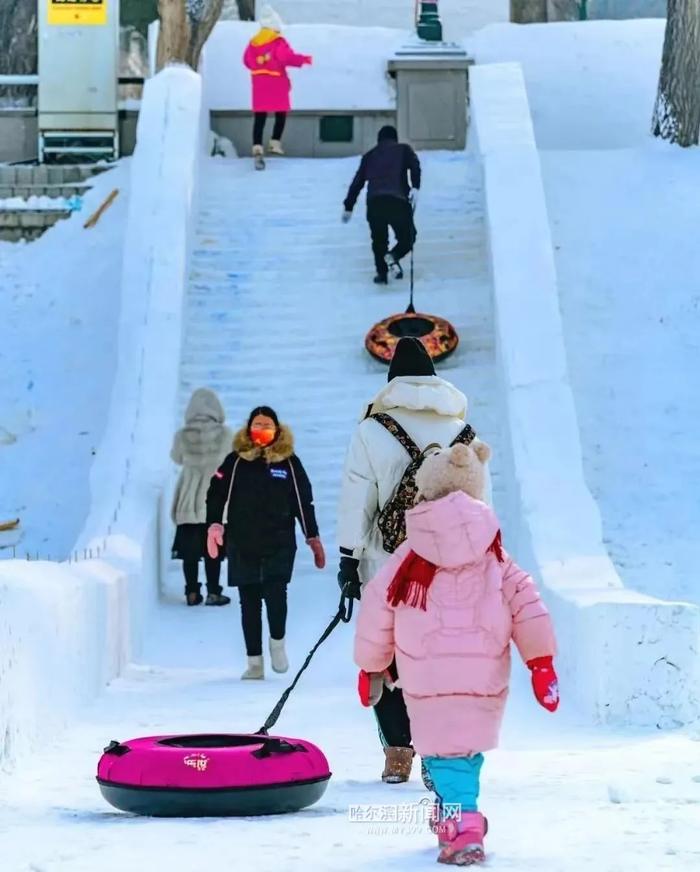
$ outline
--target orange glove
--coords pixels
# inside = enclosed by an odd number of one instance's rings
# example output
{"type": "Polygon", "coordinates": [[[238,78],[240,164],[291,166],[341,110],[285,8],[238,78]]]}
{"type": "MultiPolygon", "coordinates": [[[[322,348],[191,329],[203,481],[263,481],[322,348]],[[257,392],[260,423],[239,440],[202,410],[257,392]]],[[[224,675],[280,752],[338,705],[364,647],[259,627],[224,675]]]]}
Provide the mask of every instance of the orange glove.
{"type": "Polygon", "coordinates": [[[207,552],[212,559],[217,559],[219,555],[219,549],[223,547],[224,537],[224,528],[222,524],[216,524],[216,523],[209,526],[207,533],[207,552]]]}
{"type": "Polygon", "coordinates": [[[320,537],[313,537],[315,538],[308,539],[307,542],[313,554],[316,568],[321,570],[325,568],[326,562],[325,552],[321,541],[320,537]]]}

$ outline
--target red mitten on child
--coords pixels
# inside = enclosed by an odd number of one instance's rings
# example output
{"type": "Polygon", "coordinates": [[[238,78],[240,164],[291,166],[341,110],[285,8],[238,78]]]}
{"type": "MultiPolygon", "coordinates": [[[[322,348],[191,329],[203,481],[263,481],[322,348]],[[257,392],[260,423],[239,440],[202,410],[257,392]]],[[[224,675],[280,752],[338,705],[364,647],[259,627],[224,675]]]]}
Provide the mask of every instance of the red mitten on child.
{"type": "Polygon", "coordinates": [[[381,672],[367,672],[364,670],[360,670],[358,678],[358,692],[362,705],[368,707],[376,705],[380,700],[385,686],[391,690],[399,686],[398,681],[394,682],[388,670],[381,672]]]}
{"type": "Polygon", "coordinates": [[[550,712],[555,712],[559,704],[559,694],[558,679],[553,666],[553,661],[551,656],[532,659],[526,663],[531,672],[533,692],[539,703],[550,712]]]}

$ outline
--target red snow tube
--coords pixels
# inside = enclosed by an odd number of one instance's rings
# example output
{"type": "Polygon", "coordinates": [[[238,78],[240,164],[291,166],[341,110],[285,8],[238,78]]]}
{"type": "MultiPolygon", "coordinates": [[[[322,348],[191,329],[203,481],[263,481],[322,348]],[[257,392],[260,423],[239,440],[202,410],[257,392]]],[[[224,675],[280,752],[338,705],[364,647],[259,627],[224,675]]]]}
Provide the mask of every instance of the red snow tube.
{"type": "Polygon", "coordinates": [[[150,737],[110,743],[99,762],[97,779],[103,796],[113,806],[123,811],[155,817],[243,816],[277,814],[297,811],[314,803],[323,795],[331,775],[327,760],[319,748],[306,740],[251,734],[216,734],[150,737]]]}
{"type": "Polygon", "coordinates": [[[390,364],[397,344],[404,337],[414,337],[420,340],[431,358],[437,362],[447,357],[458,347],[459,339],[456,331],[449,321],[437,316],[409,311],[405,313],[395,314],[374,325],[366,336],[365,347],[373,357],[383,363],[390,364]]]}

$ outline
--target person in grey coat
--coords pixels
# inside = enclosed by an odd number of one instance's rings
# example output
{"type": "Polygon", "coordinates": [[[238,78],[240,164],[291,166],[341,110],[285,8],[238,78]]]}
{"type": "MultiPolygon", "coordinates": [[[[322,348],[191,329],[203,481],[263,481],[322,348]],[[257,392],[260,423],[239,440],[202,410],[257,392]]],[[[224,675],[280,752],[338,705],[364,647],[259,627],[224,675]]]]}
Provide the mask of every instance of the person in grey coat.
{"type": "Polygon", "coordinates": [[[182,560],[185,580],[185,594],[188,607],[203,603],[199,580],[199,561],[204,559],[207,590],[206,605],[219,606],[230,604],[230,598],[222,594],[222,588],[219,582],[222,557],[212,558],[207,552],[206,498],[211,478],[232,448],[233,433],[225,424],[225,413],[217,395],[209,389],[203,388],[195,391],[190,399],[185,416],[185,427],[176,432],[170,458],[182,468],[175,490],[171,513],[176,529],[172,550],[172,558],[182,560]]]}

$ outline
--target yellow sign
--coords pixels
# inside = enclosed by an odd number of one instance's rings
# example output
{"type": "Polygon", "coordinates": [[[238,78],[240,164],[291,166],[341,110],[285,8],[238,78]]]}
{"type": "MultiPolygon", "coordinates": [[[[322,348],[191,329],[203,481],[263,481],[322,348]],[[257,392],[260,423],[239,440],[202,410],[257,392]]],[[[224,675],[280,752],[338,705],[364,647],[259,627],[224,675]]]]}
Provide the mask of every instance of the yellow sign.
{"type": "Polygon", "coordinates": [[[84,26],[105,25],[107,21],[107,6],[108,0],[48,0],[48,24],[53,25],[61,25],[84,26]]]}

